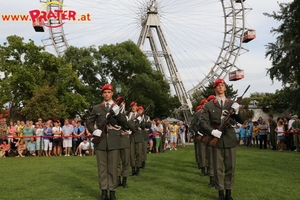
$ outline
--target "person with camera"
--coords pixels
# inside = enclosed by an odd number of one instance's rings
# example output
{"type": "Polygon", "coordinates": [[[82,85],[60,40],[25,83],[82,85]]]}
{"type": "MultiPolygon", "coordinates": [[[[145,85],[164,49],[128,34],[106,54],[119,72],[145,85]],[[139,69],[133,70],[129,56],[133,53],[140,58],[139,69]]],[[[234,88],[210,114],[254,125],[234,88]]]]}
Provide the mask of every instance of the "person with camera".
{"type": "Polygon", "coordinates": [[[113,86],[109,84],[105,84],[101,90],[104,101],[100,104],[94,106],[87,120],[87,129],[91,132],[93,136],[93,140],[96,156],[98,168],[99,186],[102,192],[100,199],[103,200],[108,200],[108,190],[110,194],[110,200],[116,200],[115,192],[118,186],[118,177],[117,170],[119,159],[119,151],[121,147],[121,137],[122,131],[121,127],[125,125],[127,121],[126,116],[119,113],[120,107],[112,100],[113,94],[113,86]]]}

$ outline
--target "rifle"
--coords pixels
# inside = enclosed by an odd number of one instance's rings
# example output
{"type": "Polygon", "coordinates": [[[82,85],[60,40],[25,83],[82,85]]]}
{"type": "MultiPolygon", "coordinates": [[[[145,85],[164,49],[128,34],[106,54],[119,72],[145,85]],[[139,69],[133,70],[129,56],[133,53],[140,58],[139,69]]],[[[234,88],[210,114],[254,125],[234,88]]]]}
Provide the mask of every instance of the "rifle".
{"type": "MultiPolygon", "coordinates": [[[[221,123],[218,128],[219,131],[223,132],[227,125],[228,121],[229,121],[231,116],[234,112],[234,110],[235,109],[231,108],[228,113],[221,121],[221,123]]],[[[210,142],[209,144],[214,147],[216,147],[218,145],[219,139],[220,138],[214,137],[210,142]]],[[[242,99],[245,94],[250,87],[250,85],[248,85],[248,86],[244,92],[241,96],[237,98],[236,102],[239,103],[242,99]]]]}
{"type": "MultiPolygon", "coordinates": [[[[108,115],[107,114],[106,118],[104,122],[101,130],[102,132],[99,138],[95,137],[97,138],[96,140],[94,136],[94,139],[92,141],[93,143],[97,145],[101,140],[103,135],[106,131],[106,127],[110,121],[112,116],[113,116],[113,112],[112,108],[116,105],[115,104],[111,104],[113,105],[109,108],[108,115]]],[[[116,101],[117,105],[120,106],[121,104],[125,99],[122,97],[121,96],[119,101],[116,101]]]]}

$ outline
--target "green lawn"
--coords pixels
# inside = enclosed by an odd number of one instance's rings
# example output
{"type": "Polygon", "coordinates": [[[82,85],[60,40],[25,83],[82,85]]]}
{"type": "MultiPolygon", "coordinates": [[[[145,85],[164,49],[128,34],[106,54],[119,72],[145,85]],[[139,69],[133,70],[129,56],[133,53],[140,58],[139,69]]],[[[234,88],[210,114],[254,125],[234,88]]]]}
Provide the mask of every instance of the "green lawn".
{"type": "MultiPolygon", "coordinates": [[[[0,179],[1,190],[0,195],[0,200],[25,199],[71,199],[85,199],[90,200],[99,198],[100,192],[98,185],[96,165],[96,161],[95,157],[88,156],[86,157],[37,157],[15,158],[6,158],[0,159],[0,170],[1,174],[0,179]]],[[[163,154],[149,154],[146,169],[141,170],[141,177],[129,177],[128,182],[129,188],[125,189],[119,187],[115,194],[119,200],[139,200],[143,199],[162,200],[206,200],[217,199],[217,190],[207,188],[208,181],[208,177],[200,177],[200,172],[196,167],[193,146],[188,146],[185,148],[178,148],[178,151],[168,151],[163,154]]],[[[237,167],[233,192],[233,196],[235,200],[283,200],[300,199],[299,191],[300,185],[300,153],[286,151],[282,152],[252,148],[237,147],[237,167]]]]}

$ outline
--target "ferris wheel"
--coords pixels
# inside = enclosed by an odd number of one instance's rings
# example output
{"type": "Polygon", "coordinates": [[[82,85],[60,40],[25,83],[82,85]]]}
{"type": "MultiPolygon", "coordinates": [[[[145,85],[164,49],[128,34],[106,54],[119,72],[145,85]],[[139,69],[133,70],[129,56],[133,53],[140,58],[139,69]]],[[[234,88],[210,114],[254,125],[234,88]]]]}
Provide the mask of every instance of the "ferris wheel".
{"type": "MultiPolygon", "coordinates": [[[[64,5],[62,9],[71,9],[75,10],[79,13],[89,13],[91,17],[91,21],[87,22],[66,22],[65,25],[57,29],[49,29],[49,37],[42,39],[47,49],[54,52],[61,56],[69,45],[80,46],[100,45],[107,44],[120,43],[127,40],[131,40],[138,44],[143,30],[143,22],[149,13],[150,6],[155,2],[156,12],[161,30],[155,30],[151,32],[153,40],[159,41],[159,31],[163,34],[165,40],[168,47],[172,53],[172,58],[178,70],[178,76],[181,75],[184,84],[183,93],[193,94],[196,90],[203,88],[209,82],[219,78],[226,78],[233,71],[240,70],[236,63],[239,56],[248,51],[243,46],[243,42],[248,42],[252,39],[246,36],[249,30],[246,27],[246,15],[252,9],[246,5],[245,0],[191,0],[187,1],[177,0],[96,0],[88,0],[84,1],[76,0],[58,0],[57,2],[64,5]]],[[[146,54],[153,54],[153,43],[149,42],[142,45],[146,54]]],[[[167,80],[172,75],[166,66],[158,69],[164,74],[167,80]]],[[[58,5],[53,4],[49,4],[46,10],[51,10],[58,9],[58,5]]],[[[162,47],[158,47],[157,55],[164,52],[162,47]]],[[[62,23],[53,20],[48,22],[49,24],[62,23]]],[[[169,82],[172,83],[179,81],[177,77],[169,82]]],[[[42,4],[53,0],[40,0],[42,4]]],[[[155,64],[157,58],[153,57],[151,61],[155,64]]],[[[144,36],[149,38],[149,35],[144,36]]]]}

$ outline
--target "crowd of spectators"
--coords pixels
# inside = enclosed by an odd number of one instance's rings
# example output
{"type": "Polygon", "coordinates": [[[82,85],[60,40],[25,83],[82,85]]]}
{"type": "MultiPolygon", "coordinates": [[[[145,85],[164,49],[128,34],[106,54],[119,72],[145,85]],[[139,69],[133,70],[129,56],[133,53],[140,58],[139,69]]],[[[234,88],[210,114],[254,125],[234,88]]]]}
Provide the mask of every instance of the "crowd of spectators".
{"type": "Polygon", "coordinates": [[[0,120],[0,157],[4,157],[8,156],[11,157],[40,156],[68,156],[73,155],[77,156],[94,155],[93,143],[91,141],[91,135],[86,127],[86,123],[82,124],[80,120],[76,119],[73,120],[65,119],[63,126],[60,121],[56,119],[49,119],[44,122],[40,117],[37,122],[33,123],[33,121],[27,120],[26,122],[22,121],[10,122],[8,126],[5,118],[4,118],[0,120]]]}
{"type": "MultiPolygon", "coordinates": [[[[75,118],[71,120],[69,119],[64,120],[63,125],[62,125],[60,120],[54,119],[48,119],[44,121],[40,118],[35,123],[29,120],[25,121],[18,120],[15,122],[11,121],[7,124],[6,118],[0,119],[0,157],[14,157],[37,156],[77,156],[94,155],[94,149],[91,134],[86,127],[86,123],[75,118]]],[[[170,122],[166,120],[161,120],[156,118],[152,120],[152,125],[149,131],[149,137],[148,141],[149,147],[149,153],[160,153],[164,152],[168,149],[173,150],[177,150],[178,143],[184,147],[186,142],[191,142],[192,135],[188,131],[188,125],[182,122],[170,122]]]]}
{"type": "Polygon", "coordinates": [[[148,141],[149,145],[149,153],[155,152],[156,153],[161,153],[166,151],[167,149],[176,151],[177,149],[178,144],[185,148],[186,142],[190,143],[192,139],[192,135],[189,131],[189,126],[181,121],[179,122],[171,122],[167,120],[166,119],[162,120],[156,118],[152,120],[152,125],[150,129],[149,130],[149,137],[148,141]],[[154,146],[155,150],[152,150],[154,146]]]}
{"type": "Polygon", "coordinates": [[[269,148],[280,151],[287,150],[298,152],[300,152],[299,144],[300,142],[300,122],[298,116],[291,113],[289,117],[279,117],[275,120],[271,114],[270,114],[266,120],[261,117],[256,121],[252,121],[252,118],[248,119],[242,124],[237,124],[235,129],[236,133],[237,140],[237,144],[247,147],[251,147],[255,146],[261,149],[265,149],[269,148]]]}

